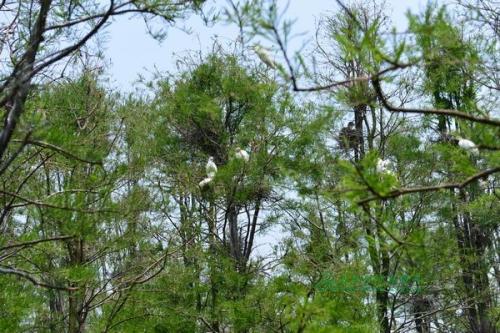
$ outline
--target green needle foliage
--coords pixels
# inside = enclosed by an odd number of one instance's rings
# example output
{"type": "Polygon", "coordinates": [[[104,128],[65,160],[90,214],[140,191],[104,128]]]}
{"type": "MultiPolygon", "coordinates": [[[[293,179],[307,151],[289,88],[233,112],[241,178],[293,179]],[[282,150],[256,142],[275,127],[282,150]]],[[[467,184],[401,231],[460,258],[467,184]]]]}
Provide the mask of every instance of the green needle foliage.
{"type": "MultiPolygon", "coordinates": [[[[407,13],[408,28],[403,34],[391,29],[386,8],[376,3],[338,3],[339,11],[321,15],[315,40],[293,54],[294,20],[288,20],[279,0],[226,1],[227,8],[207,8],[205,1],[147,1],[114,1],[108,12],[92,1],[62,2],[40,1],[28,6],[23,2],[10,30],[0,30],[3,39],[0,105],[4,119],[0,134],[0,332],[186,332],[384,332],[467,332],[496,333],[500,331],[499,183],[500,153],[498,117],[498,10],[487,1],[460,2],[447,8],[430,3],[422,13],[407,13]],[[168,36],[148,19],[159,18],[170,24],[193,10],[203,10],[204,20],[220,19],[239,28],[239,38],[230,49],[215,42],[211,53],[177,59],[178,71],[160,74],[127,96],[112,90],[102,68],[101,43],[80,45],[47,65],[78,33],[77,29],[84,21],[97,28],[99,20],[129,13],[143,14],[154,37],[162,39],[168,36]],[[252,44],[272,45],[268,53],[278,68],[269,68],[250,53],[252,44]],[[36,19],[42,28],[42,40],[33,25],[36,19]],[[210,156],[218,170],[206,169],[210,156]],[[64,58],[70,67],[59,66],[64,58]]],[[[16,7],[8,1],[0,7],[16,7]]]]}

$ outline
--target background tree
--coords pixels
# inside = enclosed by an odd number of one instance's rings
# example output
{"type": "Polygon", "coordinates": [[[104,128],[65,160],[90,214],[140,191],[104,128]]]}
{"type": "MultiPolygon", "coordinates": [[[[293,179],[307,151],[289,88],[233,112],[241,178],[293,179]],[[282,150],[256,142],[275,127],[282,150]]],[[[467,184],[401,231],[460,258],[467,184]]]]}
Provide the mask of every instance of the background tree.
{"type": "MultiPolygon", "coordinates": [[[[0,133],[0,159],[4,156],[25,107],[26,101],[34,83],[44,82],[43,77],[56,78],[65,75],[70,68],[70,64],[85,50],[85,45],[108,24],[114,16],[137,13],[143,15],[149,23],[151,18],[160,18],[171,24],[175,19],[194,9],[199,9],[203,2],[198,0],[174,2],[168,1],[111,1],[104,3],[99,1],[55,2],[47,0],[45,1],[2,1],[0,8],[5,15],[3,19],[1,53],[3,59],[8,59],[0,74],[1,90],[0,105],[3,109],[3,126],[0,133]],[[51,75],[52,71],[56,71],[59,75],[51,75]]],[[[2,170],[9,164],[4,163],[2,170]]]]}
{"type": "MultiPolygon", "coordinates": [[[[440,237],[441,231],[423,225],[421,221],[433,221],[436,207],[423,210],[421,206],[431,198],[438,198],[441,208],[443,195],[426,193],[443,189],[456,189],[469,199],[468,189],[477,187],[477,180],[499,171],[493,162],[499,120],[488,117],[493,101],[480,105],[476,103],[475,95],[480,86],[474,87],[482,73],[473,71],[491,60],[487,47],[480,56],[476,48],[469,46],[451,25],[442,19],[443,11],[436,15],[439,23],[434,24],[432,4],[425,14],[410,17],[410,27],[416,27],[417,16],[424,18],[420,30],[410,30],[416,37],[416,43],[395,37],[391,42],[380,38],[380,27],[384,19],[383,14],[371,13],[363,6],[353,6],[338,2],[344,15],[328,21],[331,34],[318,41],[318,50],[322,63],[313,57],[312,64],[317,66],[310,69],[302,51],[293,58],[287,51],[292,22],[284,20],[275,2],[253,2],[255,10],[249,15],[254,24],[247,27],[251,31],[274,42],[282,54],[284,77],[296,92],[335,92],[333,103],[343,102],[355,106],[364,105],[363,110],[354,108],[354,122],[362,145],[353,150],[354,162],[340,164],[345,171],[329,190],[332,194],[340,192],[339,199],[344,200],[355,209],[354,217],[366,233],[367,251],[375,274],[383,276],[386,283],[391,274],[415,272],[411,267],[427,253],[435,237],[440,237]],[[456,145],[459,136],[470,138],[481,146],[490,148],[481,153],[481,163],[475,165],[474,157],[456,145]],[[429,122],[438,118],[437,130],[444,133],[446,144],[437,143],[431,136],[429,122]],[[384,174],[375,170],[377,157],[392,160],[392,170],[384,174]],[[426,108],[415,108],[415,103],[427,103],[428,88],[433,92],[432,98],[439,104],[426,108]],[[409,123],[404,115],[412,113],[430,115],[417,122],[409,123]],[[413,89],[420,71],[427,73],[423,89],[413,89]],[[423,169],[411,161],[430,162],[423,169]],[[409,194],[405,199],[388,201],[384,200],[409,194]],[[364,119],[366,109],[371,110],[372,116],[364,119]],[[336,42],[330,49],[328,43],[329,37],[336,42]],[[381,199],[386,201],[382,205],[372,202],[381,199]],[[460,125],[452,129],[448,126],[452,122],[460,125]],[[475,128],[472,133],[462,127],[475,128]],[[393,117],[396,113],[401,115],[397,121],[393,117]],[[453,171],[440,171],[451,166],[453,171]],[[451,103],[443,104],[443,99],[449,99],[451,103]],[[439,162],[433,161],[439,155],[439,162]]],[[[410,311],[414,313],[413,324],[417,331],[430,331],[434,311],[447,312],[443,317],[451,315],[450,326],[458,327],[462,324],[474,331],[494,329],[490,322],[493,311],[487,309],[490,303],[491,279],[475,268],[476,280],[488,287],[478,294],[472,291],[467,299],[475,299],[472,309],[475,322],[464,323],[446,310],[451,306],[460,308],[460,297],[445,298],[445,304],[435,305],[439,310],[432,309],[429,299],[438,295],[447,295],[443,290],[433,290],[440,279],[448,279],[462,269],[453,265],[451,271],[443,270],[444,276],[426,276],[424,281],[429,288],[426,294],[412,295],[410,311]],[[482,315],[478,315],[477,306],[482,308],[482,315]]],[[[399,314],[397,309],[406,308],[407,300],[388,288],[383,288],[375,294],[381,331],[388,331],[393,327],[400,329],[411,329],[403,313],[399,314]]],[[[476,266],[481,260],[469,250],[469,255],[456,258],[456,262],[473,262],[476,266]]],[[[479,239],[484,227],[477,226],[473,228],[478,235],[462,239],[479,239]]],[[[453,222],[446,217],[447,230],[453,230],[453,222]]],[[[484,45],[482,36],[476,36],[477,45],[484,45]]],[[[448,242],[444,250],[454,249],[455,244],[448,242]]],[[[438,317],[432,324],[442,329],[438,317]]],[[[457,220],[473,223],[466,212],[467,218],[457,220]]],[[[420,264],[424,265],[430,261],[426,259],[420,264]]],[[[481,85],[484,90],[492,88],[481,85]]]]}

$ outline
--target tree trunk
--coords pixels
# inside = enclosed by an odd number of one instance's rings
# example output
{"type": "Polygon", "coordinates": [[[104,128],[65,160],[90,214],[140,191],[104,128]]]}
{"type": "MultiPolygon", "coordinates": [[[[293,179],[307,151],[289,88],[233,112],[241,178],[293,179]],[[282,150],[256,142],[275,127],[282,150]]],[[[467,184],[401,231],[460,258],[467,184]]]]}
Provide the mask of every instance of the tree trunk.
{"type": "Polygon", "coordinates": [[[235,266],[238,272],[242,272],[245,268],[240,266],[242,266],[244,260],[242,252],[241,241],[240,235],[238,231],[238,209],[233,205],[229,205],[227,210],[226,217],[228,221],[229,227],[229,236],[230,254],[235,262],[235,266]]]}
{"type": "MultiPolygon", "coordinates": [[[[488,242],[488,237],[486,231],[479,225],[472,220],[470,213],[466,212],[462,213],[458,212],[454,218],[454,222],[456,230],[457,242],[460,252],[462,271],[461,275],[464,286],[465,293],[468,301],[472,300],[472,304],[469,304],[466,311],[471,331],[475,333],[498,333],[493,323],[488,316],[492,306],[492,300],[489,287],[488,272],[488,266],[485,260],[484,256],[488,242]]],[[[459,196],[461,200],[465,205],[468,201],[467,193],[462,189],[459,196]]]]}
{"type": "Polygon", "coordinates": [[[417,296],[417,297],[413,302],[413,313],[415,324],[416,331],[419,333],[430,333],[430,323],[429,319],[426,315],[430,308],[430,304],[426,299],[421,296],[417,296]]]}
{"type": "MultiPolygon", "coordinates": [[[[71,283],[71,287],[78,287],[79,289],[68,292],[68,333],[80,333],[84,332],[84,325],[86,317],[84,309],[85,286],[75,283],[71,283]]],[[[81,239],[70,240],[68,245],[70,256],[70,267],[77,267],[83,264],[85,256],[84,249],[84,241],[81,239]]]]}
{"type": "Polygon", "coordinates": [[[52,0],[44,0],[40,2],[40,7],[36,21],[31,30],[25,52],[16,66],[12,74],[8,79],[8,84],[2,93],[6,93],[5,97],[1,100],[1,106],[7,106],[8,111],[4,118],[4,125],[0,133],[0,160],[2,159],[16,127],[19,119],[24,110],[25,105],[29,92],[35,62],[39,47],[43,40],[43,34],[45,30],[48,15],[52,0]]]}

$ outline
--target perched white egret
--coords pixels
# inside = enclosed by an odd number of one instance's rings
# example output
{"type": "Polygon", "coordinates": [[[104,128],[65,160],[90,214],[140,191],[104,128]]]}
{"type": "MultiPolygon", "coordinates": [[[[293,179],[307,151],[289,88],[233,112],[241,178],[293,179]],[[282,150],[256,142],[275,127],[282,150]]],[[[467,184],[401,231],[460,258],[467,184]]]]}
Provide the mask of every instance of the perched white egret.
{"type": "Polygon", "coordinates": [[[470,152],[475,155],[479,154],[479,151],[475,143],[470,140],[461,138],[458,138],[458,146],[465,150],[470,152]]]}
{"type": "Polygon", "coordinates": [[[392,163],[388,160],[380,159],[380,157],[377,161],[376,170],[378,173],[385,173],[394,174],[392,170],[390,170],[392,163]]]}
{"type": "Polygon", "coordinates": [[[213,178],[212,177],[208,177],[206,178],[201,181],[200,181],[198,185],[202,188],[209,184],[211,181],[212,183],[213,178]]]}
{"type": "Polygon", "coordinates": [[[479,179],[478,183],[480,187],[480,188],[484,189],[488,189],[489,183],[487,180],[483,179],[479,179]]]}
{"type": "Polygon", "coordinates": [[[212,156],[210,156],[206,165],[206,173],[209,179],[210,178],[214,178],[217,172],[217,167],[212,156]]]}
{"type": "Polygon", "coordinates": [[[239,147],[238,146],[235,150],[235,156],[237,159],[244,160],[246,162],[248,162],[250,157],[249,156],[248,152],[244,150],[239,147]]]}
{"type": "Polygon", "coordinates": [[[262,62],[272,69],[276,69],[277,65],[275,61],[270,57],[266,49],[261,46],[257,44],[253,46],[254,53],[255,52],[262,62]]]}

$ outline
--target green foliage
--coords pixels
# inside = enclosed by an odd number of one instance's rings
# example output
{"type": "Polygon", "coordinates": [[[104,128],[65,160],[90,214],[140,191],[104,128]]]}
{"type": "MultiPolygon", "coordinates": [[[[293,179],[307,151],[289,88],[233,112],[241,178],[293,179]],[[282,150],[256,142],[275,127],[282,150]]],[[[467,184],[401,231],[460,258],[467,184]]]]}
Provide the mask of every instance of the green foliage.
{"type": "MultiPolygon", "coordinates": [[[[284,18],[275,0],[236,1],[225,12],[225,21],[239,24],[242,50],[229,55],[222,48],[197,60],[184,59],[181,72],[165,75],[146,85],[147,93],[124,96],[111,92],[100,76],[87,69],[71,78],[38,85],[28,97],[25,111],[6,156],[15,158],[3,172],[0,184],[0,331],[5,332],[350,332],[388,332],[404,321],[411,327],[427,324],[459,332],[470,330],[492,332],[479,323],[494,323],[496,314],[498,255],[498,173],[498,128],[433,112],[426,115],[387,111],[371,81],[365,78],[391,66],[405,68],[380,74],[388,100],[399,107],[450,109],[483,117],[494,112],[498,100],[486,97],[491,81],[485,85],[486,64],[494,55],[481,38],[475,39],[446,9],[431,5],[421,14],[408,14],[409,30],[405,36],[389,33],[383,8],[355,5],[321,22],[317,49],[287,57],[275,72],[250,63],[243,48],[259,36],[287,51],[295,21],[284,18]],[[205,165],[209,156],[213,156],[218,171],[207,187],[199,188],[199,182],[207,177],[205,165]],[[299,95],[289,89],[291,73],[296,87],[317,84],[317,92],[299,95]],[[458,135],[471,140],[481,148],[477,155],[457,145],[458,135]],[[341,130],[351,129],[352,146],[341,148],[338,144],[341,130]],[[249,162],[235,158],[237,146],[250,154],[249,162]],[[381,159],[388,161],[385,172],[378,166],[381,159]],[[28,132],[26,148],[18,149],[28,132]],[[355,78],[351,83],[328,84],[355,78]],[[346,126],[352,119],[355,129],[346,126]]],[[[169,22],[191,8],[199,9],[204,1],[183,2],[134,1],[135,8],[161,13],[169,22]]],[[[65,7],[58,4],[53,20],[65,20],[65,7]]]]}

